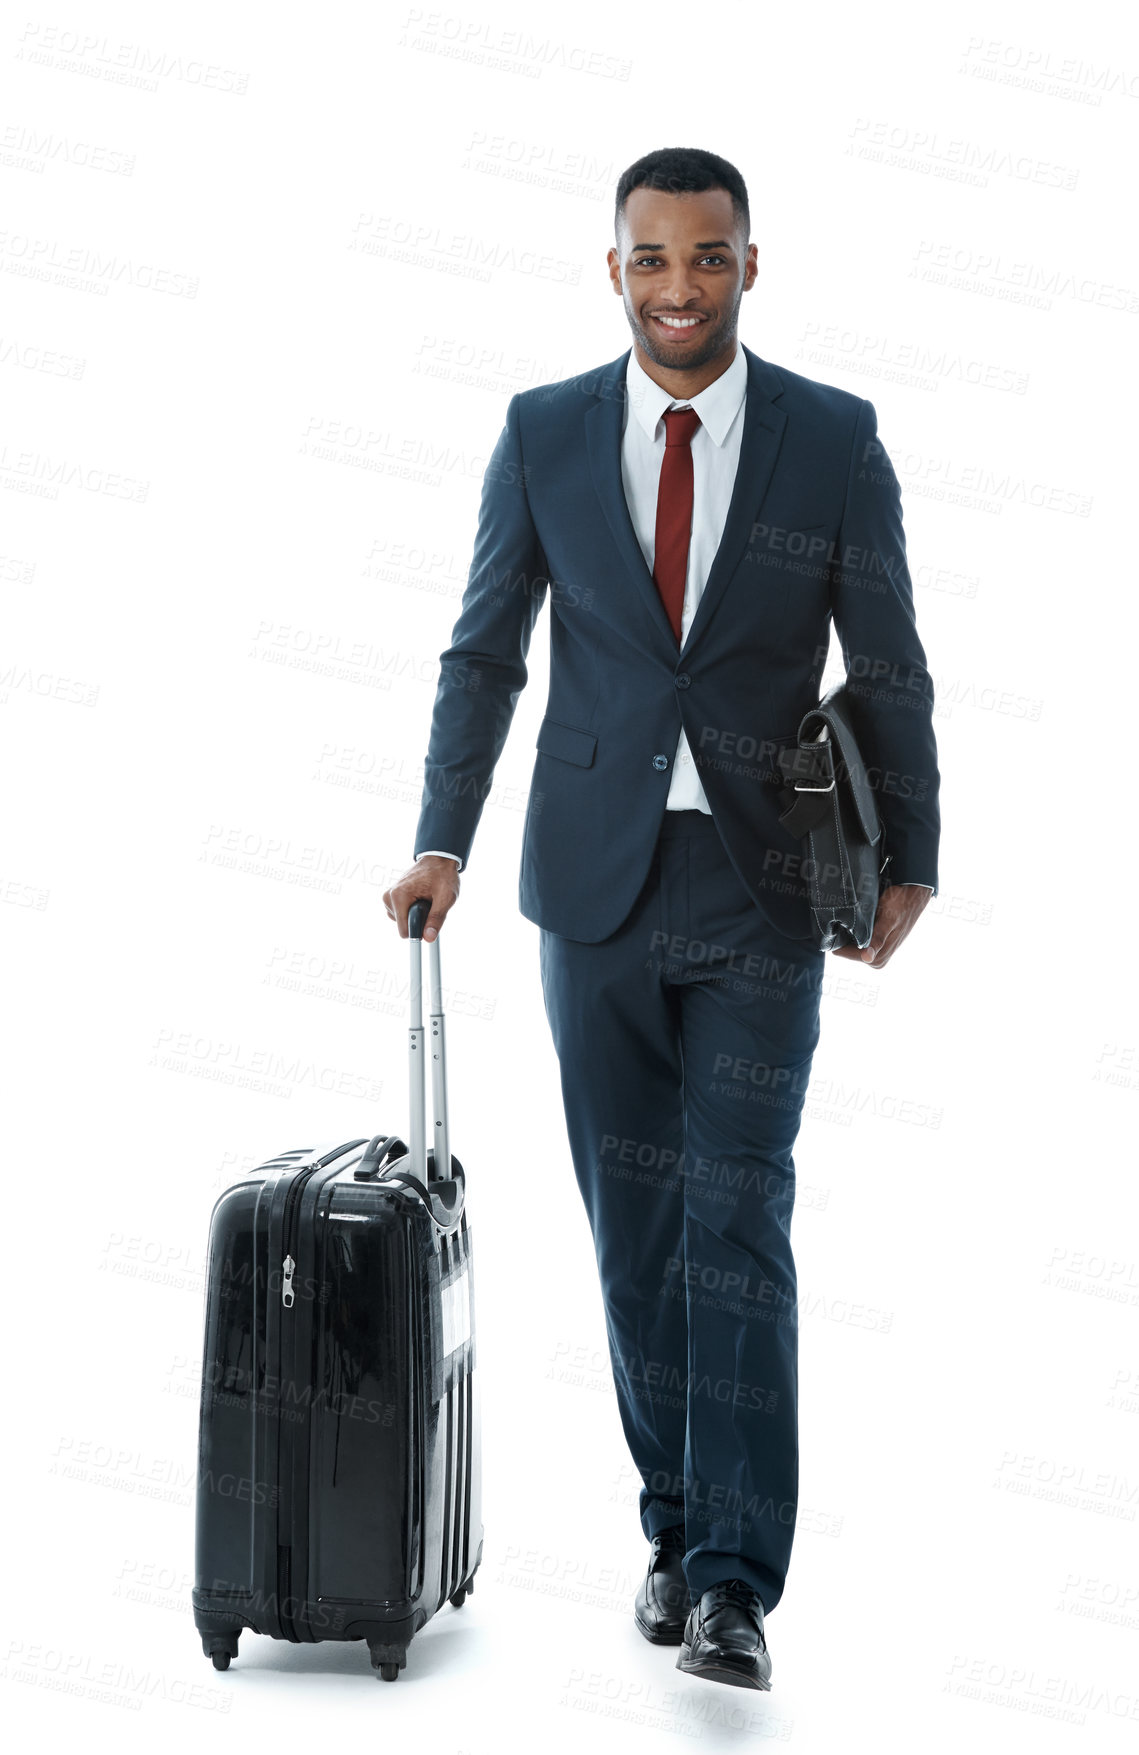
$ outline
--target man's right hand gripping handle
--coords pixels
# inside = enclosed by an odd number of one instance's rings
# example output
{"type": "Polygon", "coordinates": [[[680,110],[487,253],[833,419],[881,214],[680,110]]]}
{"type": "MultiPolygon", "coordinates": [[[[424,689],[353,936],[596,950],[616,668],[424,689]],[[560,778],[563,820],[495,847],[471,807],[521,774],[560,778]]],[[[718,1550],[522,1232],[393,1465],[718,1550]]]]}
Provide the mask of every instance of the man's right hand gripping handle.
{"type": "Polygon", "coordinates": [[[460,889],[459,868],[456,860],[442,855],[425,854],[413,863],[382,896],[388,916],[396,922],[399,936],[409,938],[408,914],[411,906],[418,898],[430,898],[432,904],[423,935],[426,942],[435,939],[447,914],[458,898],[460,889]]]}

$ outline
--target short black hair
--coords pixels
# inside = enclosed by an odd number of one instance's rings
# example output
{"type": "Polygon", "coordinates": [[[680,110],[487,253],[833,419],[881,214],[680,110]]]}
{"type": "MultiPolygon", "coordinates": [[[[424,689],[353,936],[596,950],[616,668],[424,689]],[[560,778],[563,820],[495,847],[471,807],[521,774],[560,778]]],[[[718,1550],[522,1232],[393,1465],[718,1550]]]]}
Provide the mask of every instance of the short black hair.
{"type": "Polygon", "coordinates": [[[722,188],[730,194],[734,219],[743,230],[745,241],[750,240],[750,213],[746,186],[742,175],[730,162],[711,152],[694,148],[656,149],[638,159],[621,174],[617,184],[614,219],[615,237],[618,233],[627,197],[635,188],[645,187],[675,194],[698,193],[714,188],[722,188]]]}

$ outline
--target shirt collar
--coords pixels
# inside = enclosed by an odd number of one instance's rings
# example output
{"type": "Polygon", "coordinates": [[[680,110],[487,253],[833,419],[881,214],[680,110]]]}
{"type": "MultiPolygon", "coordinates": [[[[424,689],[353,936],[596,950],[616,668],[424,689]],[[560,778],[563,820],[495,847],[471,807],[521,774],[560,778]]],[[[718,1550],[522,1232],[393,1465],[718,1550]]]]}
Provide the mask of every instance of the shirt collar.
{"type": "MultiPolygon", "coordinates": [[[[720,376],[699,393],[687,399],[717,446],[722,446],[745,398],[747,382],[747,361],[742,345],[737,341],[736,351],[731,363],[720,376]]],[[[674,398],[669,391],[655,382],[639,364],[634,350],[630,349],[626,372],[626,403],[651,442],[655,437],[657,427],[665,410],[681,398],[674,398]]]]}

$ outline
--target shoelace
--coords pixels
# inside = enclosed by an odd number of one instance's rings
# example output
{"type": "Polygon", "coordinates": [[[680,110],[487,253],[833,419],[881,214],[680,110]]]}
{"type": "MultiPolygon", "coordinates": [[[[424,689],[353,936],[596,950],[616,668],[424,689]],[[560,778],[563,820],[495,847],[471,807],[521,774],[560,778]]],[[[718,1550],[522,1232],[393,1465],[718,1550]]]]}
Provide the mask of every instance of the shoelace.
{"type": "MultiPolygon", "coordinates": [[[[730,1602],[749,1611],[755,1618],[758,1593],[744,1581],[739,1579],[732,1579],[725,1581],[721,1581],[709,1588],[714,1593],[713,1602],[718,1603],[730,1602]]],[[[760,1647],[765,1653],[767,1649],[762,1623],[762,1605],[759,1599],[759,1617],[757,1621],[760,1647]]]]}
{"type": "Polygon", "coordinates": [[[754,1588],[741,1579],[732,1579],[718,1582],[709,1588],[719,1597],[745,1607],[753,1607],[758,1595],[754,1588]]]}

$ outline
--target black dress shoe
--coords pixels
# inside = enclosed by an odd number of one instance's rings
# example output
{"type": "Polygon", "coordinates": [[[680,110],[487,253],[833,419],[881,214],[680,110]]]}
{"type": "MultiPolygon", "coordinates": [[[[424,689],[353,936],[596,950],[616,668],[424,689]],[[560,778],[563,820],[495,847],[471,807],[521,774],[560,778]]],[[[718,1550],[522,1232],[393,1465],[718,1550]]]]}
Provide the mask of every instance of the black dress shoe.
{"type": "Polygon", "coordinates": [[[652,1537],[650,1558],[646,1577],[638,1590],[635,1602],[635,1619],[644,1636],[653,1643],[679,1644],[682,1639],[691,1601],[682,1563],[686,1547],[684,1526],[675,1526],[652,1537]]]}
{"type": "Polygon", "coordinates": [[[686,1621],[676,1667],[689,1674],[733,1685],[763,1689],[770,1689],[771,1663],[764,1636],[762,1603],[756,1591],[743,1580],[732,1579],[715,1583],[703,1592],[686,1621]]]}

